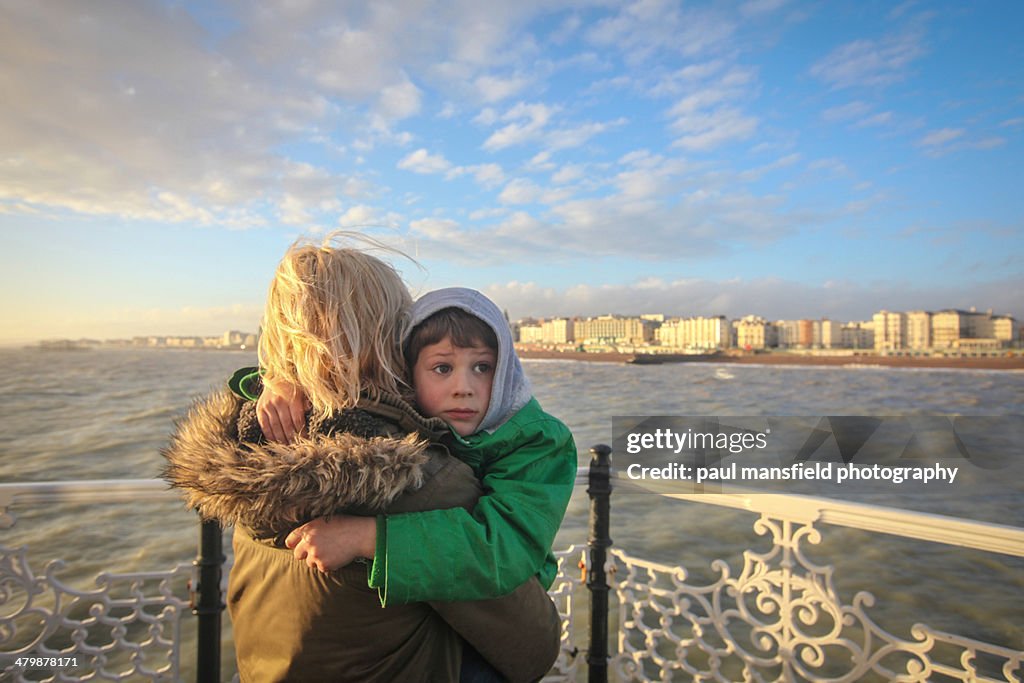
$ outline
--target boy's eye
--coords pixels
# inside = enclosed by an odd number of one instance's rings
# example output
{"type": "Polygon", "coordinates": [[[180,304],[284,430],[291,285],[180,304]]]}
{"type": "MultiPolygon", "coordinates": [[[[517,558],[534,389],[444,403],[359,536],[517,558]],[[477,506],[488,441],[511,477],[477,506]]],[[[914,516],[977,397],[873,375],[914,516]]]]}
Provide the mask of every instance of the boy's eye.
{"type": "Polygon", "coordinates": [[[449,374],[452,369],[451,365],[447,364],[438,364],[432,368],[432,372],[442,375],[449,374]]]}
{"type": "Polygon", "coordinates": [[[481,374],[487,374],[493,371],[493,365],[488,362],[481,362],[474,365],[474,371],[481,374]]]}

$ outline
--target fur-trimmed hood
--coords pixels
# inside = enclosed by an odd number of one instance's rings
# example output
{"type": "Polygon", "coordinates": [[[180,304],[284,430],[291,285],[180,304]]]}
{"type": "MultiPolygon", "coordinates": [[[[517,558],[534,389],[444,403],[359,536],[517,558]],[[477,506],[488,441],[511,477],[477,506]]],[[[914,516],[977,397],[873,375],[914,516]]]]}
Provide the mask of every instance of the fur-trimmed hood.
{"type": "Polygon", "coordinates": [[[398,397],[386,397],[378,401],[361,401],[358,408],[342,412],[331,423],[311,428],[309,437],[302,437],[287,445],[265,442],[255,421],[255,403],[243,401],[227,391],[218,391],[194,404],[187,415],[178,422],[169,445],[161,451],[168,462],[162,475],[171,485],[184,491],[187,504],[197,509],[204,518],[219,520],[223,525],[242,524],[261,537],[284,533],[310,520],[342,511],[372,513],[383,509],[402,493],[419,488],[424,481],[428,445],[438,431],[446,429],[442,423],[423,419],[398,397]]]}

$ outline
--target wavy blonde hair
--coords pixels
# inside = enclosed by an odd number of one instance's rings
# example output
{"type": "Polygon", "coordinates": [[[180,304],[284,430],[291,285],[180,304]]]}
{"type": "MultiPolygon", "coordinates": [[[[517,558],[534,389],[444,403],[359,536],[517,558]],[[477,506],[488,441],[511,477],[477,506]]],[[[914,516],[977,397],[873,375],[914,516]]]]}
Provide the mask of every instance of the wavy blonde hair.
{"type": "Polygon", "coordinates": [[[281,260],[269,289],[263,320],[258,355],[265,383],[272,384],[281,379],[301,387],[318,415],[325,417],[332,411],[354,406],[361,395],[376,397],[382,392],[401,393],[406,387],[400,340],[412,299],[400,276],[392,266],[358,248],[332,245],[342,239],[365,243],[375,249],[401,253],[357,233],[334,232],[319,245],[301,241],[294,243],[281,260]]]}

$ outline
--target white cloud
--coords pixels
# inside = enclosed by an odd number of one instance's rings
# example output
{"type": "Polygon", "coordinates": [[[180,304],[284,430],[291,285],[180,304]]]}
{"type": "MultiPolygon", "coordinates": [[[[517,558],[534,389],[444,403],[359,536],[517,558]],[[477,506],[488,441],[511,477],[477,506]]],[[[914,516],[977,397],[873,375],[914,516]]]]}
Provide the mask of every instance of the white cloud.
{"type": "Polygon", "coordinates": [[[822,118],[826,121],[830,122],[841,121],[864,117],[872,110],[872,106],[865,102],[861,101],[853,101],[846,104],[826,109],[822,114],[822,118]]]}
{"type": "Polygon", "coordinates": [[[438,118],[447,120],[452,119],[459,113],[459,108],[454,102],[445,102],[443,106],[436,115],[438,118]]]}
{"type": "Polygon", "coordinates": [[[964,129],[943,128],[929,132],[917,143],[921,146],[932,147],[944,145],[963,136],[965,132],[964,129]]]}
{"type": "Polygon", "coordinates": [[[378,96],[379,110],[386,119],[404,119],[419,113],[421,106],[421,91],[410,81],[405,81],[383,88],[378,96]]]}
{"type": "MultiPolygon", "coordinates": [[[[714,258],[732,250],[775,241],[808,224],[821,220],[821,216],[789,209],[781,197],[758,197],[742,191],[742,176],[717,172],[701,176],[700,165],[641,152],[625,156],[627,166],[610,178],[598,178],[593,171],[587,176],[590,183],[613,188],[599,197],[571,198],[568,187],[560,192],[521,177],[504,186],[498,200],[510,206],[540,205],[499,218],[497,223],[475,225],[471,231],[449,230],[443,240],[419,239],[420,254],[481,266],[524,259],[534,262],[546,255],[558,259],[624,258],[657,261],[714,258]]],[[[796,158],[783,157],[772,163],[779,168],[796,162],[796,158]]]]}
{"type": "Polygon", "coordinates": [[[579,164],[568,164],[563,166],[551,176],[552,182],[558,184],[562,184],[574,182],[584,176],[584,167],[579,164]]]}
{"type": "Polygon", "coordinates": [[[420,148],[409,154],[400,160],[397,165],[398,168],[421,174],[430,174],[443,173],[447,171],[451,168],[451,163],[445,159],[443,155],[432,155],[424,148],[420,148]]]}
{"type": "Polygon", "coordinates": [[[505,175],[501,167],[497,164],[484,164],[470,167],[476,181],[485,187],[493,188],[505,181],[505,175]]]}
{"type": "Polygon", "coordinates": [[[678,117],[672,122],[672,128],[684,134],[674,141],[674,146],[693,151],[707,151],[733,141],[748,139],[753,135],[758,125],[758,118],[745,115],[740,110],[727,108],[708,113],[689,114],[678,117]]]}
{"type": "Polygon", "coordinates": [[[567,193],[560,189],[547,189],[529,180],[518,178],[508,183],[497,199],[504,204],[531,204],[535,203],[550,204],[560,201],[566,197],[567,193]]]}
{"type": "MultiPolygon", "coordinates": [[[[12,20],[21,30],[8,32],[0,43],[0,62],[18,66],[6,71],[5,115],[0,120],[0,137],[10,141],[4,153],[20,163],[0,167],[0,196],[36,206],[47,206],[90,215],[115,215],[128,219],[242,226],[266,223],[260,212],[266,204],[284,206],[283,216],[296,218],[297,203],[309,201],[289,159],[278,150],[280,143],[308,134],[332,109],[326,99],[296,83],[275,83],[240,57],[216,53],[204,45],[205,37],[183,13],[165,11],[142,3],[118,6],[95,3],[75,9],[77,20],[68,21],[67,8],[55,3],[21,5],[12,20]]],[[[361,184],[358,177],[321,171],[335,191],[361,184]]]]}
{"type": "Polygon", "coordinates": [[[505,174],[500,164],[490,163],[486,164],[456,167],[449,171],[446,177],[450,179],[464,175],[471,175],[476,182],[483,187],[489,189],[493,189],[505,182],[505,174]]]}
{"type": "Polygon", "coordinates": [[[904,80],[912,63],[926,53],[921,36],[916,33],[911,32],[876,40],[859,40],[841,45],[811,67],[810,74],[836,88],[885,86],[904,80]]]}
{"type": "Polygon", "coordinates": [[[1008,143],[1005,138],[997,136],[992,136],[978,140],[971,144],[971,148],[981,150],[995,149],[1003,146],[1008,143]]]}
{"type": "Polygon", "coordinates": [[[1005,138],[998,136],[990,136],[983,138],[969,139],[965,138],[967,131],[961,128],[942,128],[930,132],[918,141],[917,145],[923,149],[925,154],[933,158],[937,158],[953,152],[968,150],[983,151],[995,149],[1002,147],[1008,142],[1005,138]]]}
{"type": "Polygon", "coordinates": [[[592,122],[583,123],[571,128],[564,128],[550,132],[545,136],[546,144],[553,150],[566,149],[581,146],[594,136],[622,126],[627,123],[627,119],[620,118],[606,123],[592,122]]]}
{"type": "Polygon", "coordinates": [[[855,125],[855,127],[860,128],[879,126],[884,126],[893,122],[894,114],[890,111],[885,111],[867,117],[859,121],[855,125]]]}
{"type": "Polygon", "coordinates": [[[756,75],[751,69],[735,67],[723,69],[720,64],[714,64],[712,68],[702,68],[688,75],[685,82],[677,90],[685,93],[667,112],[670,121],[670,130],[679,135],[674,142],[674,146],[693,151],[707,151],[727,143],[750,138],[755,132],[759,124],[757,117],[745,114],[738,105],[757,93],[756,75]]]}
{"type": "Polygon", "coordinates": [[[530,84],[530,80],[524,77],[518,76],[504,78],[488,75],[482,75],[476,79],[474,84],[479,93],[481,100],[488,103],[497,102],[519,94],[530,84]]]}
{"type": "Polygon", "coordinates": [[[442,243],[451,240],[462,240],[464,234],[459,230],[460,226],[458,222],[449,219],[429,218],[415,220],[410,222],[410,226],[413,238],[420,236],[442,243]]]}
{"type": "Polygon", "coordinates": [[[401,216],[393,212],[384,212],[377,208],[362,203],[349,208],[337,221],[337,227],[342,228],[397,227],[401,221],[401,216]]]}
{"type": "Polygon", "coordinates": [[[500,120],[500,116],[496,109],[489,107],[484,107],[473,120],[473,123],[483,126],[489,126],[493,125],[500,120]]]}
{"type": "Polygon", "coordinates": [[[533,156],[526,165],[527,170],[540,172],[552,170],[555,166],[551,159],[552,155],[550,151],[542,151],[533,156]]]}
{"type": "Polygon", "coordinates": [[[605,49],[618,49],[630,63],[640,63],[662,51],[690,56],[703,55],[722,49],[735,32],[735,22],[725,13],[712,8],[684,5],[671,0],[637,0],[622,7],[616,15],[597,22],[587,32],[589,40],[605,49]]]}
{"type": "Polygon", "coordinates": [[[748,0],[741,5],[740,9],[741,13],[747,16],[754,16],[772,13],[788,4],[789,0],[748,0]]]}
{"type": "Polygon", "coordinates": [[[827,158],[823,159],[817,159],[810,162],[807,165],[808,170],[812,171],[817,178],[823,175],[836,176],[847,176],[851,175],[850,171],[846,163],[842,160],[838,158],[827,158]]]}
{"type": "Polygon", "coordinates": [[[312,223],[313,219],[312,215],[307,209],[305,203],[295,196],[287,193],[279,204],[278,216],[282,223],[289,225],[306,225],[312,223]]]}
{"type": "Polygon", "coordinates": [[[483,144],[484,150],[493,151],[520,144],[539,138],[542,130],[546,125],[556,110],[542,103],[529,104],[520,102],[500,117],[501,121],[513,121],[492,134],[483,144]]]}

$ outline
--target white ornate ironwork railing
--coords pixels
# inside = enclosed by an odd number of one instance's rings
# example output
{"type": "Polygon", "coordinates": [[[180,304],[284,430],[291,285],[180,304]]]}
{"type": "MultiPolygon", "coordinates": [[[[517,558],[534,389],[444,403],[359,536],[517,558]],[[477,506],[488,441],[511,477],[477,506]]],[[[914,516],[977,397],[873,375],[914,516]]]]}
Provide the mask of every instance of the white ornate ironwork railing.
{"type": "MultiPolygon", "coordinates": [[[[849,502],[792,495],[731,493],[701,494],[667,494],[663,497],[741,509],[757,514],[753,530],[772,541],[767,552],[744,551],[742,568],[736,573],[722,559],[711,562],[718,579],[702,586],[689,583],[686,569],[640,560],[613,548],[607,569],[617,577],[611,583],[619,601],[618,653],[611,656],[610,668],[619,680],[628,681],[959,681],[1002,681],[1020,683],[1024,678],[1024,652],[915,624],[908,638],[899,638],[878,625],[868,613],[876,596],[863,590],[845,605],[833,583],[834,566],[816,564],[804,551],[822,540],[820,525],[834,525],[1024,557],[1024,529],[849,502]]],[[[620,493],[631,488],[628,478],[615,481],[620,493]]]]}
{"type": "MultiPolygon", "coordinates": [[[[820,526],[835,525],[1024,557],[1024,529],[867,505],[791,495],[714,494],[660,494],[668,498],[741,509],[757,515],[752,529],[772,542],[767,552],[745,551],[742,569],[736,572],[722,559],[711,563],[719,578],[704,585],[691,584],[686,569],[642,560],[612,548],[607,566],[618,605],[618,651],[610,657],[610,672],[621,681],[946,681],[1024,681],[1024,652],[916,624],[908,638],[899,638],[880,627],[868,613],[875,596],[861,591],[846,605],[834,589],[832,565],[815,564],[804,550],[822,539],[820,526]]],[[[62,561],[50,561],[40,574],[30,567],[23,548],[0,547],[0,673],[18,654],[57,657],[78,653],[82,666],[55,670],[50,678],[39,678],[39,671],[6,670],[2,680],[180,680],[181,617],[189,613],[188,581],[194,568],[187,562],[165,571],[99,575],[95,591],[72,588],[55,578],[62,561]]],[[[69,502],[104,502],[175,497],[161,480],[120,480],[116,481],[0,484],[0,529],[14,525],[14,506],[69,502]]],[[[586,560],[582,547],[572,546],[558,553],[560,571],[551,592],[563,617],[562,652],[546,682],[580,680],[584,666],[586,600],[582,597],[586,560]]],[[[615,479],[616,492],[628,492],[629,480],[615,479]]]]}
{"type": "Polygon", "coordinates": [[[562,620],[560,653],[550,673],[542,679],[546,683],[559,683],[577,680],[583,668],[584,659],[581,653],[584,647],[579,644],[589,641],[585,631],[586,623],[578,618],[582,608],[586,603],[584,595],[581,571],[586,562],[586,554],[583,547],[571,544],[568,548],[555,552],[559,565],[559,571],[549,593],[554,601],[562,620]]]}
{"type": "MultiPolygon", "coordinates": [[[[65,565],[61,559],[50,560],[40,574],[30,566],[25,546],[13,548],[0,544],[0,680],[23,681],[64,681],[125,680],[180,681],[181,616],[189,614],[188,582],[193,570],[191,563],[183,563],[164,571],[99,574],[93,590],[71,587],[55,576],[65,565]]],[[[162,480],[107,480],[99,481],[0,484],[0,529],[10,528],[17,522],[12,507],[64,503],[98,503],[176,498],[162,480]]]]}

